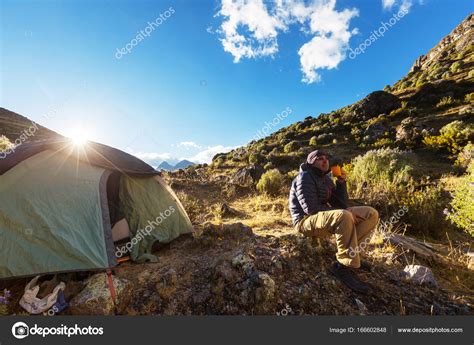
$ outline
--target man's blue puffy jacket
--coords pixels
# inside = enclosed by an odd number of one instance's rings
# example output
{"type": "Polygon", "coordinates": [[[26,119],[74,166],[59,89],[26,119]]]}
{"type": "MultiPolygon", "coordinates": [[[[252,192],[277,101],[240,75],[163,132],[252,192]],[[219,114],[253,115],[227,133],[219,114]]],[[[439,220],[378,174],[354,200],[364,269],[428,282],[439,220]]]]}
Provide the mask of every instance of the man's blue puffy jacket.
{"type": "Polygon", "coordinates": [[[338,180],[335,185],[332,180],[327,174],[316,168],[305,163],[300,166],[299,175],[293,180],[289,197],[289,207],[293,224],[295,225],[306,216],[316,214],[317,212],[338,209],[344,209],[348,207],[348,197],[346,183],[344,180],[338,180]]]}

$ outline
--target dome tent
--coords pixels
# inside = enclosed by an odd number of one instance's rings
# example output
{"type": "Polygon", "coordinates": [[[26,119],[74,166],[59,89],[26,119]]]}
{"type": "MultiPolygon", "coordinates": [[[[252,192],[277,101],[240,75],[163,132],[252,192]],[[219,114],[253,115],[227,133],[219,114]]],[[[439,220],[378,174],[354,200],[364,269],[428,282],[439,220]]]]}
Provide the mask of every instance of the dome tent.
{"type": "Polygon", "coordinates": [[[74,146],[69,140],[56,139],[31,142],[22,144],[0,161],[0,279],[68,271],[103,269],[117,265],[116,246],[111,228],[124,217],[130,226],[131,258],[138,261],[152,259],[151,248],[155,241],[166,243],[185,233],[192,233],[192,225],[184,209],[176,196],[152,167],[133,156],[119,150],[101,144],[89,142],[85,147],[74,146]]]}

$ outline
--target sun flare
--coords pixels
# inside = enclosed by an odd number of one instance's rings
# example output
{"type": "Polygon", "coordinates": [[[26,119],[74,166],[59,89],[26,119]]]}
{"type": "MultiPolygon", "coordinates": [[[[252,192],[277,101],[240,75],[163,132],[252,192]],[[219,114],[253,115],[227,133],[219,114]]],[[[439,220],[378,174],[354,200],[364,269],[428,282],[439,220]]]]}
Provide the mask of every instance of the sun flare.
{"type": "Polygon", "coordinates": [[[82,147],[86,145],[88,141],[88,136],[86,131],[82,129],[73,129],[67,136],[75,147],[82,147]]]}

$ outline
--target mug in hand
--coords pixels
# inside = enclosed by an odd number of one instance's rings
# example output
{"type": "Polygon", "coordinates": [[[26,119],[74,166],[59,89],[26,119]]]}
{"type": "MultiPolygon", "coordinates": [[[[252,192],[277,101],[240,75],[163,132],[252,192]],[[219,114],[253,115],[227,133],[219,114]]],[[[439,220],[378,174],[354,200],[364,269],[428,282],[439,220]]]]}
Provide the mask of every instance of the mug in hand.
{"type": "Polygon", "coordinates": [[[333,176],[335,177],[339,177],[343,174],[341,172],[341,167],[338,165],[334,165],[336,166],[331,167],[331,171],[333,176]]]}

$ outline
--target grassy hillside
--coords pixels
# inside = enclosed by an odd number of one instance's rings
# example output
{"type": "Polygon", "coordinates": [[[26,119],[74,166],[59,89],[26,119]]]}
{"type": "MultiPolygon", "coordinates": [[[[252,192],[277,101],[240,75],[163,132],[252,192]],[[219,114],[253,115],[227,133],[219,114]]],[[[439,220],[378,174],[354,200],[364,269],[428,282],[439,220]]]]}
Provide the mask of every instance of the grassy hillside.
{"type": "Polygon", "coordinates": [[[4,136],[8,138],[12,142],[19,138],[25,130],[27,131],[37,125],[37,129],[34,130],[34,135],[28,138],[30,140],[38,140],[50,138],[58,135],[57,133],[46,128],[40,125],[34,123],[26,117],[8,110],[4,108],[0,108],[0,136],[4,136]]]}
{"type": "MultiPolygon", "coordinates": [[[[251,314],[336,315],[406,315],[413,314],[436,315],[472,315],[474,311],[474,264],[472,255],[474,214],[472,204],[474,179],[473,146],[468,143],[474,139],[474,77],[472,71],[474,56],[472,24],[474,19],[471,15],[429,52],[416,61],[408,74],[394,85],[368,95],[360,101],[329,113],[306,118],[244,147],[214,156],[212,163],[163,174],[184,205],[195,227],[194,235],[180,237],[171,243],[159,245],[158,262],[139,265],[127,261],[115,269],[115,275],[130,284],[123,313],[130,315],[165,314],[232,314],[247,315],[251,314]],[[361,272],[360,279],[373,285],[372,294],[357,294],[335,279],[328,269],[334,261],[335,247],[334,239],[314,240],[295,233],[288,210],[288,192],[290,184],[307,154],[316,148],[327,150],[342,160],[349,175],[349,185],[352,205],[369,204],[380,210],[381,221],[364,254],[374,267],[373,273],[361,272]],[[401,273],[406,265],[417,264],[430,267],[439,286],[416,285],[404,280],[401,273]],[[407,210],[400,219],[384,226],[401,209],[407,210]]],[[[31,121],[1,108],[0,115],[0,133],[14,140],[31,121]]],[[[22,313],[18,303],[27,280],[13,280],[4,286],[12,290],[12,302],[5,314],[22,313]]],[[[71,274],[68,286],[78,285],[83,288],[85,278],[93,273],[71,274]]],[[[44,130],[44,136],[55,134],[44,130]]]]}
{"type": "Polygon", "coordinates": [[[164,175],[178,194],[199,231],[196,237],[211,247],[218,260],[211,265],[212,281],[225,287],[217,292],[232,308],[228,311],[223,304],[217,306],[212,298],[206,300],[210,308],[219,313],[262,313],[239,301],[238,296],[245,292],[233,283],[231,272],[221,278],[222,272],[238,253],[244,253],[275,281],[276,290],[271,311],[282,310],[287,302],[295,313],[335,314],[363,314],[355,302],[356,295],[333,281],[326,273],[335,251],[334,240],[313,243],[296,234],[290,220],[287,197],[291,181],[309,152],[317,148],[327,150],[342,160],[350,176],[348,181],[352,205],[367,204],[377,207],[385,224],[401,209],[408,210],[401,219],[384,227],[380,222],[365,254],[376,267],[378,276],[370,275],[362,279],[376,286],[378,293],[361,299],[371,314],[443,314],[452,312],[436,310],[435,296],[446,292],[441,310],[456,300],[467,309],[453,313],[473,314],[474,278],[472,255],[474,214],[472,206],[474,176],[473,147],[469,142],[474,140],[474,80],[472,70],[474,51],[473,15],[469,17],[431,51],[417,60],[408,75],[393,85],[372,93],[360,101],[329,113],[303,119],[264,138],[230,152],[216,155],[210,165],[203,165],[164,175]],[[420,264],[432,268],[441,287],[437,291],[401,284],[397,275],[407,264],[420,264]],[[229,243],[227,229],[239,225],[252,228],[253,239],[229,243]],[[327,291],[326,298],[314,298],[316,291],[327,291]],[[211,240],[206,232],[216,228],[220,229],[211,240]],[[449,69],[449,73],[440,73],[439,66],[449,69]],[[334,298],[334,303],[327,302],[327,294],[334,298]]]}

